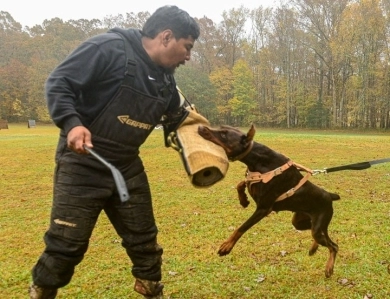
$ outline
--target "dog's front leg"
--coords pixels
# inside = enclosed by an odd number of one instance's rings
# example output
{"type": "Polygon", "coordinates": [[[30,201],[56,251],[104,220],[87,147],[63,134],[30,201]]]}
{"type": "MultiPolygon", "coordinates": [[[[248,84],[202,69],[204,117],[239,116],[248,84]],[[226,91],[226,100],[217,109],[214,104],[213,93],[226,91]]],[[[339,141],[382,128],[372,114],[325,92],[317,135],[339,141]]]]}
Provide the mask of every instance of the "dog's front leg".
{"type": "Polygon", "coordinates": [[[245,232],[258,222],[269,214],[271,213],[272,209],[260,209],[258,208],[249,219],[242,224],[239,228],[235,230],[231,236],[220,246],[218,253],[221,256],[228,255],[233,248],[236,243],[245,232]]]}
{"type": "Polygon", "coordinates": [[[238,195],[241,206],[245,208],[249,205],[249,201],[247,196],[245,192],[246,184],[246,182],[245,181],[241,181],[240,184],[239,182],[236,188],[238,193],[238,195]]]}

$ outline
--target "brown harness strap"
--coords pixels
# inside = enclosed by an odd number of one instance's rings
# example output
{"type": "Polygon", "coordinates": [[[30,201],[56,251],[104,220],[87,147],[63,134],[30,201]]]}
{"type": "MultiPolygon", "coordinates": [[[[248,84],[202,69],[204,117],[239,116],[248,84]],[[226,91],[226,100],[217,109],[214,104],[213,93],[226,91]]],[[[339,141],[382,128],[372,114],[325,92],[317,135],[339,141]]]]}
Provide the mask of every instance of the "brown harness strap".
{"type": "Polygon", "coordinates": [[[266,173],[255,172],[251,172],[247,169],[246,181],[249,189],[253,183],[257,183],[263,181],[264,183],[268,183],[272,178],[281,174],[286,170],[295,164],[290,160],[283,165],[273,170],[266,173]]]}
{"type": "Polygon", "coordinates": [[[313,170],[310,169],[297,163],[293,162],[294,166],[299,170],[302,170],[308,173],[312,174],[314,173],[313,170]]]}
{"type": "MultiPolygon", "coordinates": [[[[259,172],[250,172],[248,169],[245,182],[249,191],[252,185],[256,183],[262,182],[267,183],[275,177],[281,174],[292,166],[296,167],[298,170],[302,170],[308,173],[301,179],[297,185],[281,195],[275,201],[280,201],[289,197],[293,195],[309,178],[313,173],[312,169],[305,167],[290,160],[283,165],[273,170],[263,174],[259,172]]],[[[242,194],[242,189],[241,192],[242,194]]]]}
{"type": "Polygon", "coordinates": [[[296,192],[309,178],[312,174],[313,173],[308,172],[300,181],[297,185],[281,195],[275,200],[275,202],[283,200],[295,194],[295,190],[296,192]]]}

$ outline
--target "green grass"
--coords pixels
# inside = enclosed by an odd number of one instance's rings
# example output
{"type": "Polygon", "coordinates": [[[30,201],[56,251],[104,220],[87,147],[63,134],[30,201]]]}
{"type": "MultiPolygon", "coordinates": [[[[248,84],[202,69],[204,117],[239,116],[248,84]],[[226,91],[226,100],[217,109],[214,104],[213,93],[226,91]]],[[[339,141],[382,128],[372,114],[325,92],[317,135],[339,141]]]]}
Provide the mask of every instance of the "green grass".
{"type": "MultiPolygon", "coordinates": [[[[216,254],[220,244],[243,222],[252,214],[254,207],[253,201],[247,209],[240,208],[235,188],[236,184],[244,178],[245,166],[239,162],[231,163],[226,177],[212,187],[200,189],[191,185],[177,152],[163,146],[162,130],[155,130],[140,150],[151,184],[156,218],[159,229],[159,242],[164,248],[163,280],[166,298],[194,299],[243,298],[363,298],[367,293],[378,299],[390,298],[389,274],[386,268],[390,262],[390,188],[390,163],[377,165],[366,170],[346,171],[314,176],[311,180],[325,189],[339,193],[342,199],[334,204],[335,213],[329,229],[330,236],[339,246],[334,275],[328,280],[323,274],[329,250],[320,247],[315,256],[307,256],[312,240],[309,232],[298,232],[291,227],[291,212],[272,213],[247,232],[228,256],[220,257],[216,254]]],[[[27,288],[31,280],[30,271],[44,247],[42,237],[48,225],[51,201],[54,154],[59,131],[54,127],[37,124],[36,128],[28,129],[26,125],[9,124],[9,130],[0,130],[0,298],[27,298],[27,288]]],[[[389,157],[390,134],[311,131],[286,131],[258,129],[255,139],[290,157],[294,161],[313,169],[317,169],[389,157]]],[[[117,235],[103,213],[93,233],[88,252],[69,285],[60,290],[58,298],[140,298],[133,290],[133,279],[130,272],[131,265],[117,235]]]]}

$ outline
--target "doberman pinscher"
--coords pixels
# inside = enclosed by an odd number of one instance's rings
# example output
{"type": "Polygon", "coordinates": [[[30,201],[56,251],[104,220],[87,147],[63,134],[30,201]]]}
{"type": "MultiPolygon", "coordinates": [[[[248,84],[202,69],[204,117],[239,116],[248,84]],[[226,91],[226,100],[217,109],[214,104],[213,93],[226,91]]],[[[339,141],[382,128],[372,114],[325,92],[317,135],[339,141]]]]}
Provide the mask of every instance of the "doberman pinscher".
{"type": "Polygon", "coordinates": [[[328,227],[333,215],[333,209],[332,202],[341,198],[337,194],[328,192],[307,180],[313,172],[311,170],[295,163],[285,156],[260,143],[254,141],[255,129],[253,125],[246,134],[235,128],[228,126],[222,126],[218,129],[214,129],[204,126],[198,126],[198,133],[204,138],[222,147],[225,151],[230,161],[239,160],[247,166],[246,179],[238,184],[237,187],[240,203],[243,207],[247,207],[249,202],[245,193],[246,186],[256,205],[256,209],[252,216],[237,229],[233,233],[220,247],[218,252],[219,256],[228,255],[236,243],[245,232],[262,219],[273,211],[294,211],[292,223],[297,230],[311,230],[314,241],[309,251],[309,255],[313,255],[318,248],[319,244],[328,248],[330,253],[325,270],[325,276],[330,277],[333,273],[334,264],[338,249],[338,245],[332,241],[328,235],[328,227]],[[304,177],[300,171],[308,172],[304,177]]]}

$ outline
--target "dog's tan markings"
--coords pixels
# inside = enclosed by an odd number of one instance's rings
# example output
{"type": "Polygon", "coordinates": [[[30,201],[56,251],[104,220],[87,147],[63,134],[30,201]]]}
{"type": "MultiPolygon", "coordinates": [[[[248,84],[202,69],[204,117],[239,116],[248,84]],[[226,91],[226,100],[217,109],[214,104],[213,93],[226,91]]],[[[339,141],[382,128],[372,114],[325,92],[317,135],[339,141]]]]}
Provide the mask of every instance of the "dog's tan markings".
{"type": "Polygon", "coordinates": [[[71,227],[75,227],[78,225],[74,223],[72,223],[58,219],[54,219],[54,223],[57,223],[55,224],[71,227]]]}

